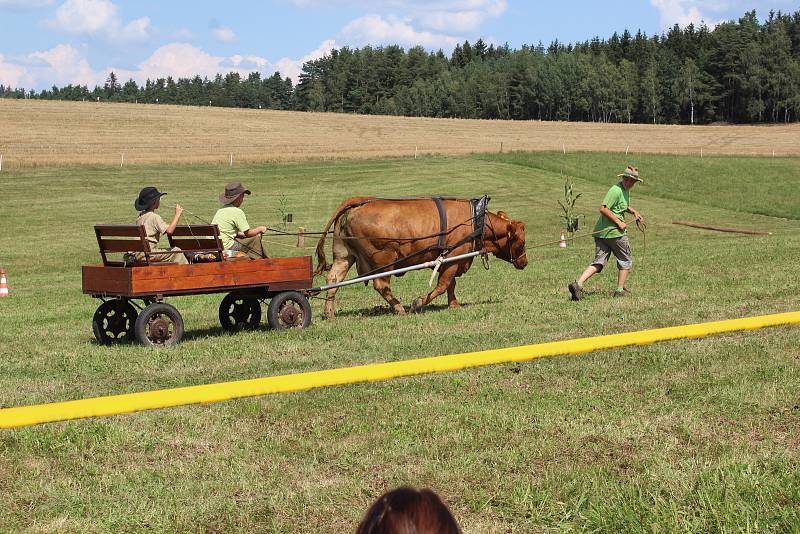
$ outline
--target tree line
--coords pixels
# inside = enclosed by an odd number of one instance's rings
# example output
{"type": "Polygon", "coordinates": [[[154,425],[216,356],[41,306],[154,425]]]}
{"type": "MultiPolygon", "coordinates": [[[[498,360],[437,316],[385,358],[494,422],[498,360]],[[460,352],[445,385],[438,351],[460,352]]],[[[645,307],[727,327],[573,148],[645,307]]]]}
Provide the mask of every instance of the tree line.
{"type": "Polygon", "coordinates": [[[800,120],[800,11],[790,14],[772,12],[762,23],[752,10],[738,20],[721,23],[712,30],[704,25],[673,26],[667,33],[650,36],[627,32],[574,44],[526,45],[519,49],[478,42],[458,44],[448,58],[442,51],[430,52],[421,47],[405,48],[394,46],[335,49],[322,58],[304,63],[297,85],[277,73],[263,80],[257,71],[244,78],[236,73],[208,78],[148,80],[143,88],[131,80],[121,85],[112,72],[103,87],[70,86],[37,92],[0,87],[0,97],[74,100],[95,99],[130,102],[163,103],[430,117],[654,123],[675,124],[794,122],[800,120]]]}

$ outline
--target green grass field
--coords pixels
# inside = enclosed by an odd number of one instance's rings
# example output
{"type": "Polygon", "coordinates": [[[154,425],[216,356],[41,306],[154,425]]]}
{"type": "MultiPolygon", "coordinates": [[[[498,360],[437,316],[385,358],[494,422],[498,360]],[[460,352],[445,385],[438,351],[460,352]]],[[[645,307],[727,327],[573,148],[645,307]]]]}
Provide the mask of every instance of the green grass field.
{"type": "MultiPolygon", "coordinates": [[[[800,254],[800,159],[512,153],[492,156],[303,163],[229,168],[223,166],[29,169],[0,174],[5,203],[0,211],[0,265],[8,270],[12,296],[0,300],[0,405],[5,407],[510,346],[800,309],[797,264],[800,254]],[[496,259],[487,272],[477,262],[456,289],[463,309],[449,310],[443,297],[424,313],[395,318],[370,286],[341,289],[336,320],[321,321],[322,301],[314,301],[314,323],[304,331],[224,334],[217,323],[218,295],[171,299],[186,319],[185,342],[171,350],[150,350],[134,345],[107,347],[93,343],[90,320],[98,302],[80,293],[80,265],[99,261],[92,224],[134,222],[133,200],[142,186],[155,185],[192,212],[210,220],[224,182],[239,179],[254,192],[244,205],[251,223],[279,225],[281,209],[292,212],[296,226],[319,230],[341,200],[352,195],[493,197],[489,207],[526,222],[529,246],[558,239],[564,175],[574,176],[586,225],[593,225],[602,195],[628,162],[638,165],[647,182],[632,191],[632,203],[649,220],[646,248],[638,231],[630,233],[636,260],[628,299],[609,298],[615,284],[614,267],[590,281],[588,299],[570,303],[566,288],[593,256],[591,239],[577,240],[564,251],[553,245],[529,251],[529,267],[521,272],[496,259]],[[771,231],[767,238],[715,233],[672,225],[674,219],[771,231]]],[[[800,328],[790,327],[459,372],[0,432],[0,531],[351,532],[373,498],[402,484],[432,487],[448,503],[466,532],[621,531],[798,531],[800,514],[800,328]]],[[[394,280],[395,294],[406,304],[427,290],[428,271],[394,280]]],[[[270,250],[279,256],[300,254],[289,238],[271,238],[270,250]]]]}

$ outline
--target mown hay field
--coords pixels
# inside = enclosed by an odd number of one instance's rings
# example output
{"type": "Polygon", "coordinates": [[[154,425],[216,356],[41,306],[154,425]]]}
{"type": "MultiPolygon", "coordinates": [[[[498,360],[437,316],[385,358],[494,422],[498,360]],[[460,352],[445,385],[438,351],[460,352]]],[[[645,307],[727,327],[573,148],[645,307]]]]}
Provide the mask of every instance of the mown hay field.
{"type": "MultiPolygon", "coordinates": [[[[800,309],[796,268],[800,247],[800,159],[607,154],[509,154],[240,165],[32,168],[2,170],[5,205],[0,212],[0,265],[8,270],[12,296],[0,299],[0,406],[13,406],[447,354],[800,309]],[[422,314],[394,317],[371,287],[342,288],[336,320],[321,321],[322,301],[313,300],[314,322],[307,330],[286,332],[260,330],[227,336],[216,323],[220,295],[169,299],[183,314],[188,329],[183,344],[171,350],[148,350],[135,345],[105,347],[93,342],[90,321],[98,302],[80,294],[80,265],[99,261],[92,224],[133,222],[133,201],[141,186],[156,185],[197,215],[211,218],[224,182],[241,179],[254,193],[244,206],[252,222],[279,226],[281,209],[293,212],[296,226],[319,229],[341,200],[352,195],[492,195],[490,206],[526,222],[529,245],[555,240],[562,226],[556,201],[563,195],[564,176],[573,176],[586,226],[593,224],[599,202],[617,172],[630,162],[639,166],[647,182],[632,191],[633,204],[648,218],[647,244],[636,230],[631,235],[636,260],[628,299],[611,299],[614,266],[591,282],[589,298],[570,303],[565,287],[591,259],[591,240],[532,249],[526,271],[493,259],[488,272],[476,264],[457,286],[463,309],[449,310],[442,300],[422,314]],[[722,234],[671,225],[677,219],[771,231],[770,237],[722,234]]],[[[432,487],[448,503],[466,533],[584,531],[627,532],[794,531],[800,523],[800,328],[788,327],[458,372],[27,428],[0,432],[0,529],[4,531],[352,532],[368,504],[385,490],[404,484],[432,487]]],[[[428,271],[394,281],[395,294],[406,304],[427,290],[428,271]]],[[[277,255],[300,255],[289,238],[271,237],[269,247],[277,255]]]]}
{"type": "Polygon", "coordinates": [[[675,126],[519,121],[499,121],[414,118],[159,105],[15,100],[0,99],[0,150],[6,168],[57,165],[184,164],[218,162],[234,163],[292,161],[311,159],[391,157],[436,154],[492,153],[501,151],[597,151],[645,153],[800,156],[800,124],[761,126],[675,126]]]}

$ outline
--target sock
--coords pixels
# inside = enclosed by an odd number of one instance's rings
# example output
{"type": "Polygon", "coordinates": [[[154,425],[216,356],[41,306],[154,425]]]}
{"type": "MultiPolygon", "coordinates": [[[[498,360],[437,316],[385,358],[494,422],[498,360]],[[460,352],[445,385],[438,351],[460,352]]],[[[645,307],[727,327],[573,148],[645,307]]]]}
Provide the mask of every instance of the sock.
{"type": "Polygon", "coordinates": [[[624,292],[624,288],[622,287],[617,287],[616,292],[620,293],[624,292]]]}
{"type": "Polygon", "coordinates": [[[581,289],[583,289],[583,285],[580,281],[576,281],[576,285],[581,289]]]}

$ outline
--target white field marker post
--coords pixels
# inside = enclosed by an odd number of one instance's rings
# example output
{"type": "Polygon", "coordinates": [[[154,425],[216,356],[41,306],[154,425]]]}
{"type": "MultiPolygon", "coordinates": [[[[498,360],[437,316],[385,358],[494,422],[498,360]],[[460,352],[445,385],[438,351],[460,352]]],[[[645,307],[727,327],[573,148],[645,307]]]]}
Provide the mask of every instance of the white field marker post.
{"type": "Polygon", "coordinates": [[[233,155],[234,154],[230,153],[230,161],[229,166],[232,167],[233,163],[233,155]]]}
{"type": "MultiPolygon", "coordinates": [[[[772,153],[772,157],[775,158],[775,150],[773,149],[772,153]]],[[[1,155],[0,157],[0,162],[1,160],[1,155]]]]}
{"type": "Polygon", "coordinates": [[[2,170],[2,166],[3,156],[4,155],[0,154],[0,173],[2,170]]]}
{"type": "Polygon", "coordinates": [[[625,152],[626,156],[628,156],[629,150],[629,146],[626,146],[626,150],[625,152]]]}
{"type": "Polygon", "coordinates": [[[415,146],[414,158],[415,160],[417,159],[418,147],[416,144],[415,146]]]}
{"type": "Polygon", "coordinates": [[[700,157],[703,158],[703,151],[702,146],[700,152],[700,157]]]}
{"type": "Polygon", "coordinates": [[[120,167],[121,169],[124,165],[124,151],[121,155],[121,160],[120,167]]]}

